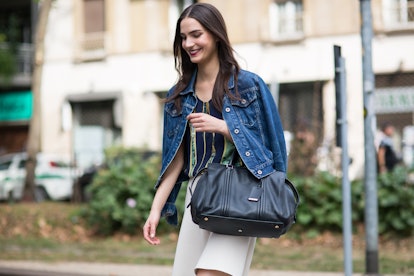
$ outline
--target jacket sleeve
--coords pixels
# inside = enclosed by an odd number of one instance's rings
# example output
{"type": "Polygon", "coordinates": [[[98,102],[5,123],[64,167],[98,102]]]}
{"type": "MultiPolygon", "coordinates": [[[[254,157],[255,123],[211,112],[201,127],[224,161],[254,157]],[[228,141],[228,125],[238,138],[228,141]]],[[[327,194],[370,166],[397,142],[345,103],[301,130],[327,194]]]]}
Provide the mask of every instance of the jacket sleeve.
{"type": "Polygon", "coordinates": [[[269,144],[271,150],[273,154],[274,162],[274,169],[278,171],[287,172],[287,153],[285,140],[284,136],[284,132],[281,121],[278,109],[273,97],[268,87],[260,77],[258,79],[258,83],[260,90],[263,109],[263,114],[266,126],[266,128],[269,133],[269,137],[277,137],[277,139],[272,139],[269,144]]]}
{"type": "Polygon", "coordinates": [[[176,183],[173,188],[173,190],[170,194],[161,212],[161,217],[165,217],[167,222],[172,225],[178,226],[178,215],[177,208],[175,203],[182,183],[176,183]]]}

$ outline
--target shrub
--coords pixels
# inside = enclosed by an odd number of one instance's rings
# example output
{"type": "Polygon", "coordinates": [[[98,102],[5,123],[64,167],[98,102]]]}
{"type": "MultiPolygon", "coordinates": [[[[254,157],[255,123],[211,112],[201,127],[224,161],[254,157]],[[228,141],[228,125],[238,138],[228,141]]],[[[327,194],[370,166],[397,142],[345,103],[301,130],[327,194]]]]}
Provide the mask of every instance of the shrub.
{"type": "Polygon", "coordinates": [[[99,170],[88,190],[92,198],[82,212],[82,216],[86,221],[94,230],[97,234],[109,235],[119,231],[131,234],[136,234],[145,221],[151,206],[154,193],[154,185],[158,177],[160,169],[160,158],[159,154],[150,154],[146,151],[132,148],[128,149],[122,148],[110,148],[105,153],[105,168],[99,170]]]}
{"type": "MultiPolygon", "coordinates": [[[[338,231],[342,229],[342,186],[341,179],[326,172],[321,172],[312,177],[291,177],[297,188],[301,198],[297,213],[297,223],[300,229],[308,231],[320,232],[325,230],[338,231]]],[[[352,183],[352,217],[353,221],[358,221],[361,219],[360,206],[362,186],[357,183],[352,183]]]]}
{"type": "Polygon", "coordinates": [[[392,172],[380,174],[378,178],[378,203],[379,225],[379,232],[383,234],[396,234],[402,236],[414,235],[414,184],[408,182],[409,170],[403,167],[396,167],[392,172]]]}

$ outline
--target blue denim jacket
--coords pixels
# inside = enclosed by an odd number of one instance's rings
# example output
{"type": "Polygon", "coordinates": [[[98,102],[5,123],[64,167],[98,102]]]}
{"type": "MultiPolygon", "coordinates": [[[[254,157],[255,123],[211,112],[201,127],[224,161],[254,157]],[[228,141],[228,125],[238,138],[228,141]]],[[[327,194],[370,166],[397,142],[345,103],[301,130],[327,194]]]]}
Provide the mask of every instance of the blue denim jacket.
{"type": "MultiPolygon", "coordinates": [[[[238,77],[238,91],[241,99],[235,100],[224,96],[222,114],[230,132],[234,143],[245,165],[256,178],[263,178],[276,170],[286,172],[287,168],[287,159],[286,148],[282,126],[277,108],[273,98],[267,86],[259,76],[251,72],[241,70],[238,77]]],[[[173,102],[166,103],[164,109],[164,127],[162,161],[161,173],[155,187],[158,188],[165,172],[175,156],[181,143],[182,143],[187,125],[186,117],[192,113],[197,101],[194,88],[196,75],[195,71],[187,88],[180,93],[182,100],[182,110],[177,110],[173,102]]],[[[168,223],[176,225],[178,222],[175,202],[182,182],[187,180],[183,172],[179,177],[164,207],[161,215],[166,217],[168,223]]],[[[230,92],[234,94],[234,76],[229,81],[228,85],[230,92]]],[[[172,87],[167,96],[173,92],[172,87]]]]}

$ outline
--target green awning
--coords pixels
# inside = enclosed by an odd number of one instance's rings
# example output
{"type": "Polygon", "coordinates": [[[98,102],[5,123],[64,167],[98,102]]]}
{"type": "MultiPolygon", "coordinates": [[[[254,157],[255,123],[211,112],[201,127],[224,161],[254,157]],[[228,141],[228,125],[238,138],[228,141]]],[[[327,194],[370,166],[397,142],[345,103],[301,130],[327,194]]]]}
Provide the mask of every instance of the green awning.
{"type": "Polygon", "coordinates": [[[15,92],[10,92],[0,93],[0,121],[15,121],[30,120],[32,116],[33,106],[32,100],[33,96],[31,91],[17,91],[15,92]]]}

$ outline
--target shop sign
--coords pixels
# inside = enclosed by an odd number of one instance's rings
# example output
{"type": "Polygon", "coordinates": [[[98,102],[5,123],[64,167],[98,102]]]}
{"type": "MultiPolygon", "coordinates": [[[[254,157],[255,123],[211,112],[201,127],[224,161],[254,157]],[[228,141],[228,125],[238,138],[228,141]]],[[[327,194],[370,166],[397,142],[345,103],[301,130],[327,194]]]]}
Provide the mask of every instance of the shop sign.
{"type": "Polygon", "coordinates": [[[395,113],[414,112],[414,87],[394,87],[392,88],[382,88],[376,89],[375,94],[375,110],[377,114],[391,113],[395,113]]]}
{"type": "Polygon", "coordinates": [[[33,107],[32,98],[32,91],[17,91],[13,92],[0,93],[0,121],[16,121],[29,120],[32,116],[33,107]]]}

